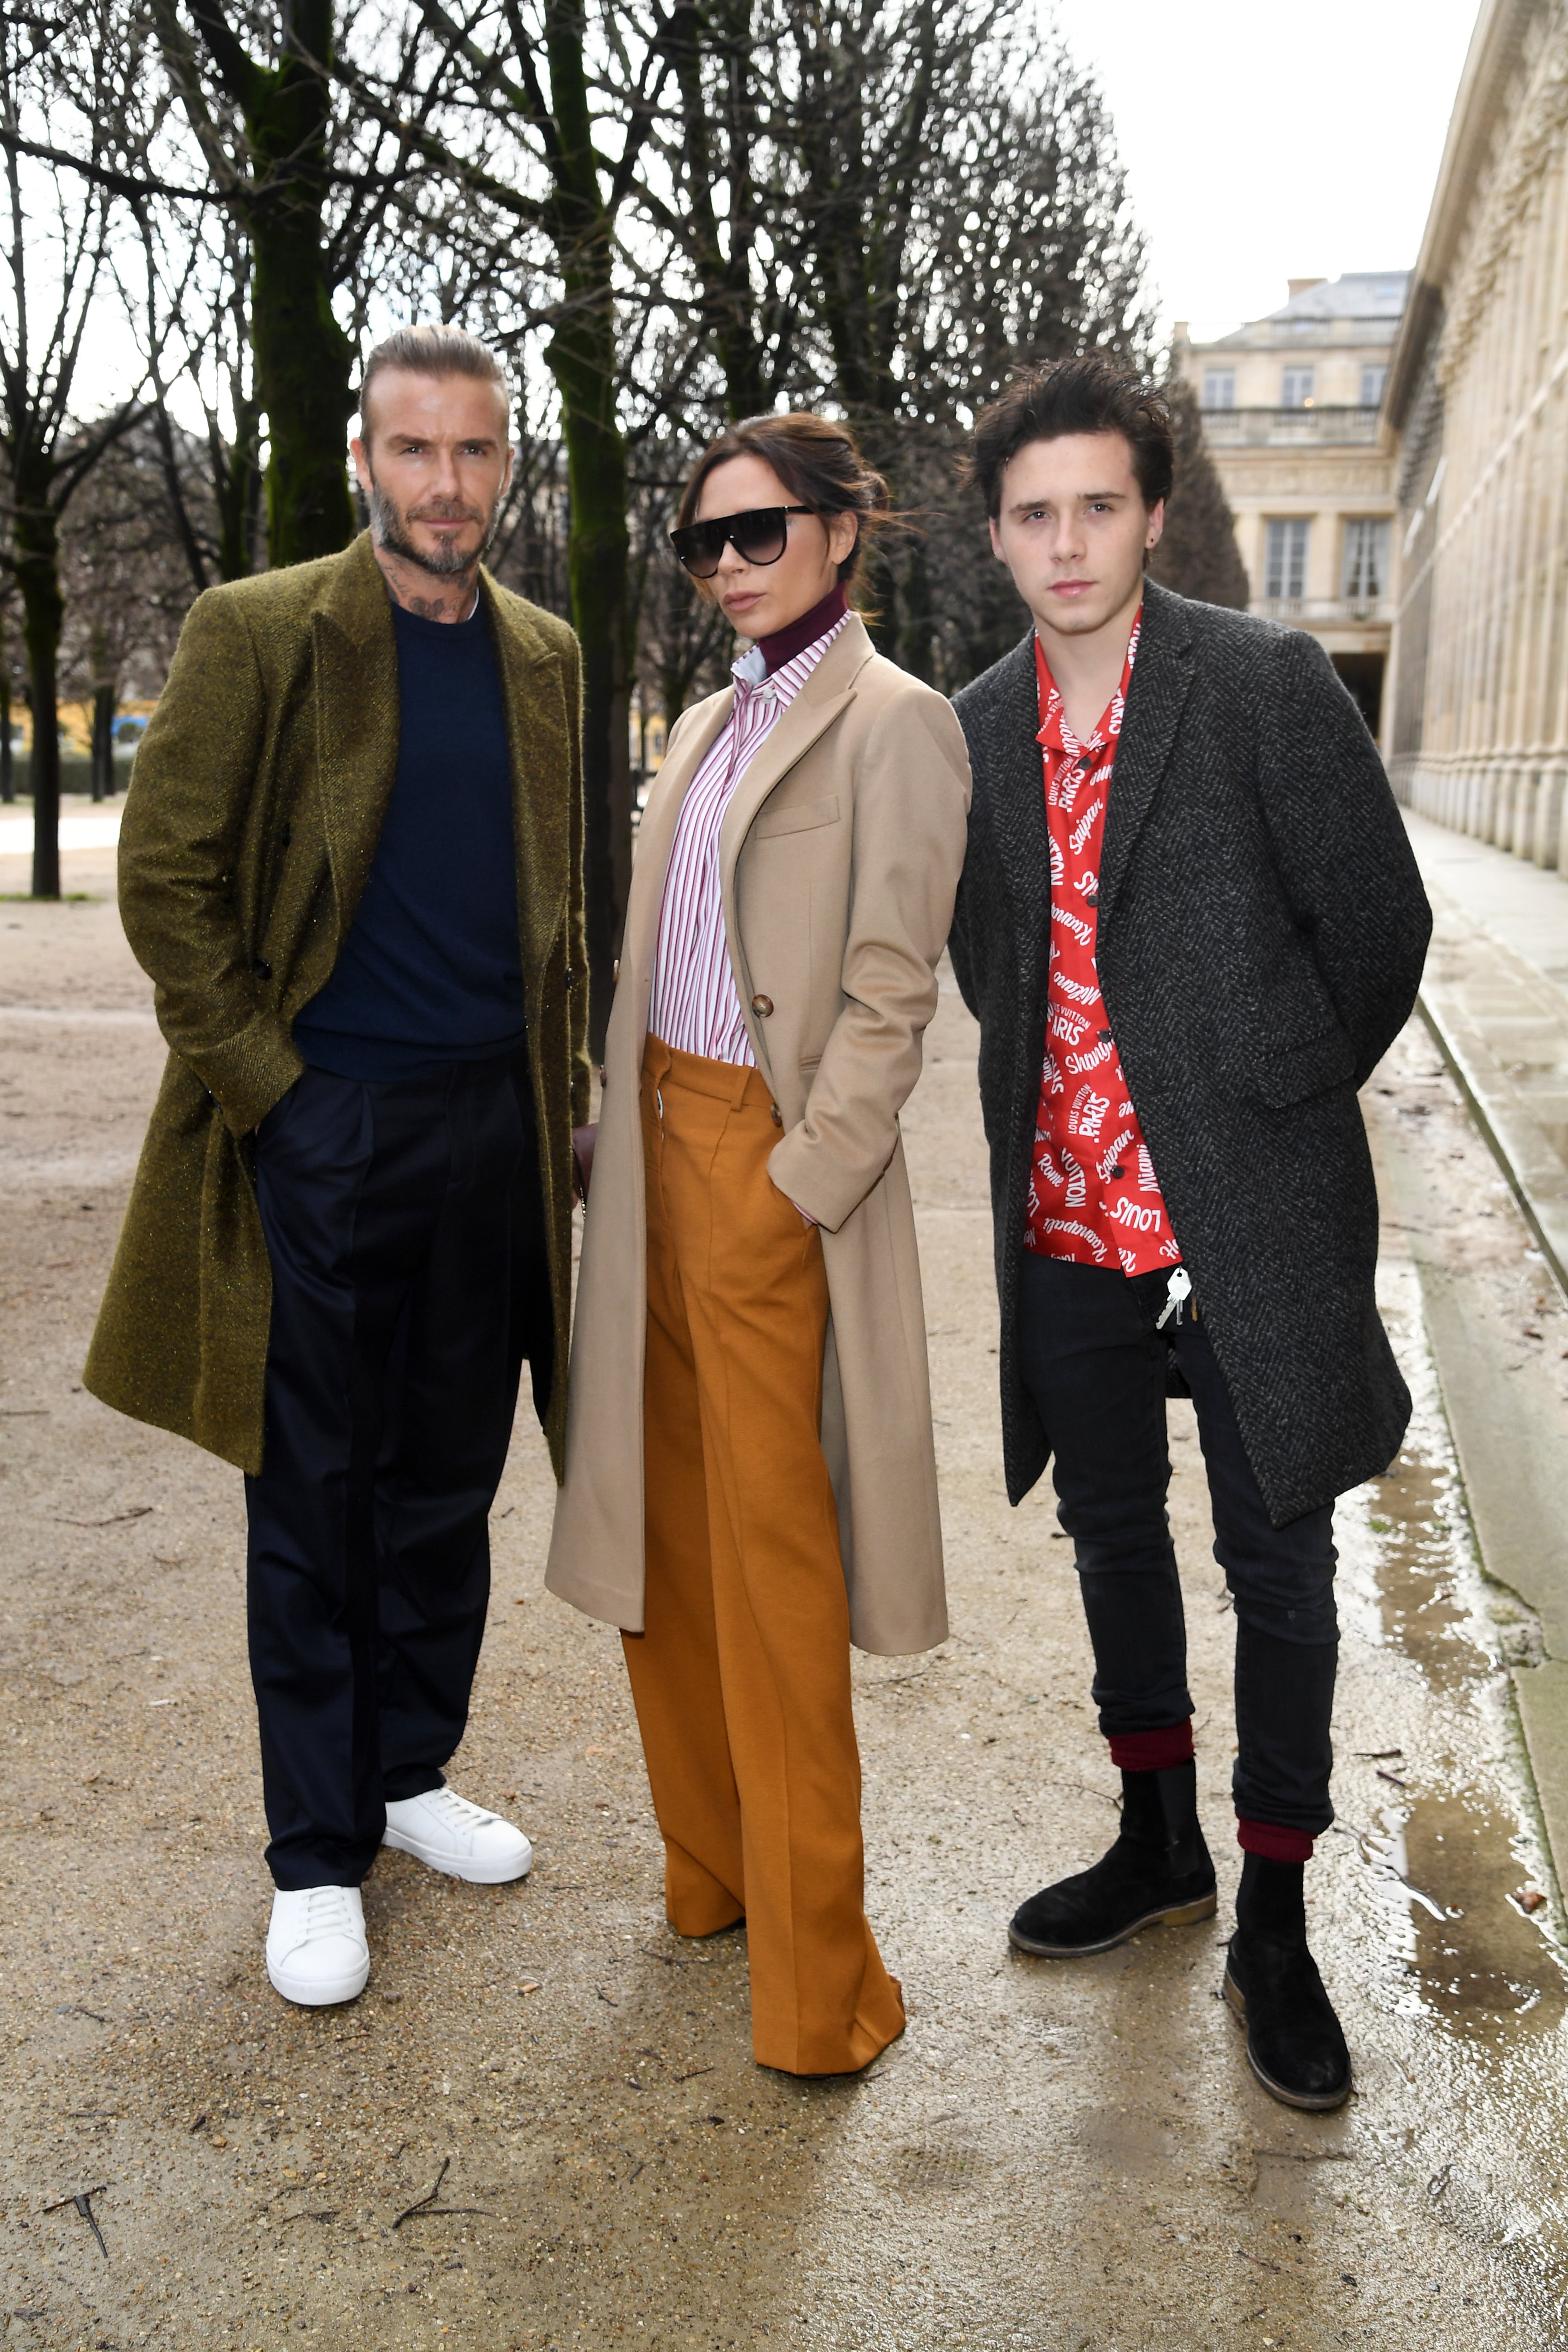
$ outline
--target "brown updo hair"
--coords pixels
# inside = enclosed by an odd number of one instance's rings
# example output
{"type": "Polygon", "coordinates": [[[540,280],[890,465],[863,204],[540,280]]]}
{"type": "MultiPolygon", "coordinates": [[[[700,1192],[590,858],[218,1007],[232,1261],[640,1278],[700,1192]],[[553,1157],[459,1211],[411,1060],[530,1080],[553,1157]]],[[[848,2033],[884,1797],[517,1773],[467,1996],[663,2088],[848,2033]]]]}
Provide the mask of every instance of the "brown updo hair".
{"type": "MultiPolygon", "coordinates": [[[[708,446],[682,494],[676,517],[677,529],[695,520],[705,482],[719,467],[737,457],[752,456],[769,465],[795,502],[826,517],[849,512],[858,519],[856,543],[837,568],[840,583],[847,586],[857,570],[867,537],[889,518],[890,501],[887,481],[865,462],[853,432],[844,424],[808,411],[758,415],[731,425],[708,446]]],[[[693,581],[700,593],[713,595],[711,582],[693,581]]]]}

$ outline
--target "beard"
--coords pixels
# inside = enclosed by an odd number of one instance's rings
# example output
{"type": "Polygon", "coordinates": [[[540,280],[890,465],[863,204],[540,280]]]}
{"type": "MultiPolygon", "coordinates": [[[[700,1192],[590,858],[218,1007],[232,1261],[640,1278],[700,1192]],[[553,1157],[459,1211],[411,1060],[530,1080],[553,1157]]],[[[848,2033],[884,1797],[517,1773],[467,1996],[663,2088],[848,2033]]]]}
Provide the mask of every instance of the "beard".
{"type": "Polygon", "coordinates": [[[373,533],[376,544],[389,553],[438,578],[457,577],[471,571],[482,559],[493,541],[498,527],[502,493],[499,492],[488,514],[474,507],[444,501],[423,519],[447,520],[461,520],[480,523],[482,534],[479,548],[465,554],[455,544],[427,551],[414,544],[407,530],[413,512],[403,510],[375,479],[373,470],[368,499],[373,533]]]}

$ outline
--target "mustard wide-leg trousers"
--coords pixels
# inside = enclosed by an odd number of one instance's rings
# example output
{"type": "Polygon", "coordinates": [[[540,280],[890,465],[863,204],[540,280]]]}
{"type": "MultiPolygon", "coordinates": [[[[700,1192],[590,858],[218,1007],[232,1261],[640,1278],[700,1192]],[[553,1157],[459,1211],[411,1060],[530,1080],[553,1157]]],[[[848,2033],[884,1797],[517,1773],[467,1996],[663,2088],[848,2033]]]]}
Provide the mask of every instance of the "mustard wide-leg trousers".
{"type": "Polygon", "coordinates": [[[647,1177],[648,1317],[645,1404],[647,1630],[624,1643],[667,1864],[667,1915],[678,1932],[700,1937],[746,1918],[757,2062],[797,2074],[858,2071],[904,2029],[900,1990],[885,1969],[864,1913],[859,1761],[851,1706],[848,1620],[835,1504],[818,1432],[828,1297],[820,1236],[772,1182],[765,1164],[779,1134],[768,1087],[755,1070],[692,1056],[649,1039],[644,1064],[642,1105],[647,1177]]]}

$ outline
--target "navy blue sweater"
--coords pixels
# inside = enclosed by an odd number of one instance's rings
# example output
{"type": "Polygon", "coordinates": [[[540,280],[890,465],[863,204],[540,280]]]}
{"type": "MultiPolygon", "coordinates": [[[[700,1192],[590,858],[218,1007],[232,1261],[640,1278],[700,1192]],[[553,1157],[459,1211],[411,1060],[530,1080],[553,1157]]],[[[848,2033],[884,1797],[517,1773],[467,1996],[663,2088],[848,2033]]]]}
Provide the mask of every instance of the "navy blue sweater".
{"type": "Polygon", "coordinates": [[[294,1040],[308,1064],[354,1079],[401,1079],[423,1075],[452,1062],[503,1055],[522,1043],[524,1024],[510,758],[500,667],[483,603],[466,623],[433,623],[394,605],[400,699],[399,752],[395,780],[366,887],[332,975],[294,1022],[294,1040]]]}

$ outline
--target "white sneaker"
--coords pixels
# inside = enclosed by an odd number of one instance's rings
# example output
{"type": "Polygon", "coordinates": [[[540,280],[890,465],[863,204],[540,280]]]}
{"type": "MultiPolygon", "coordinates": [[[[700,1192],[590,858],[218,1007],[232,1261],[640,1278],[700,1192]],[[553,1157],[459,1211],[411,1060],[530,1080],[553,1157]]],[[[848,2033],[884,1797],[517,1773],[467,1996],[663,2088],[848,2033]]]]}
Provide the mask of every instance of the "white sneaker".
{"type": "Polygon", "coordinates": [[[533,1854],[529,1838],[506,1821],[458,1797],[450,1788],[443,1787],[407,1800],[387,1802],[384,1844],[412,1854],[437,1870],[471,1883],[489,1885],[513,1881],[529,1874],[533,1854]]]}
{"type": "Polygon", "coordinates": [[[276,1892],[266,1946],[267,1973],[275,1990],[291,2002],[310,2007],[348,2002],[364,1990],[370,1966],[360,1890],[353,1887],[324,1885],[303,1890],[276,1892]]]}

